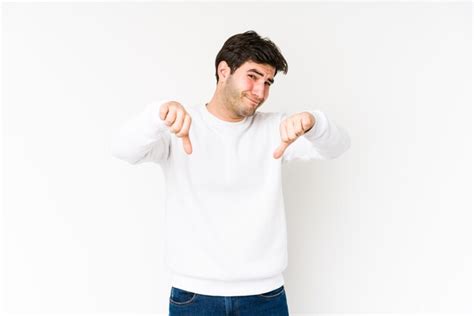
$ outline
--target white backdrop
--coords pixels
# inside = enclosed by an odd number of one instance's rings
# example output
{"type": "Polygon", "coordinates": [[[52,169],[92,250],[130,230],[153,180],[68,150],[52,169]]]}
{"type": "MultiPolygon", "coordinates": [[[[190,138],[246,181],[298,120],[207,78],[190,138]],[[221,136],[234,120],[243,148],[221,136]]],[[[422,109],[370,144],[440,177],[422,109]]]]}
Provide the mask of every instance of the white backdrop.
{"type": "Polygon", "coordinates": [[[298,112],[310,108],[323,110],[329,117],[349,131],[353,147],[337,160],[289,163],[283,173],[289,240],[289,265],[284,274],[290,313],[467,313],[471,311],[471,205],[471,5],[467,3],[284,3],[140,3],[3,3],[2,89],[3,131],[2,306],[10,312],[167,314],[170,285],[164,264],[162,230],[164,180],[160,167],[154,164],[130,165],[111,156],[107,145],[114,130],[151,101],[171,97],[185,104],[209,102],[215,87],[214,59],[223,42],[231,35],[251,29],[275,41],[290,64],[288,75],[278,74],[269,98],[260,111],[298,112]]]}

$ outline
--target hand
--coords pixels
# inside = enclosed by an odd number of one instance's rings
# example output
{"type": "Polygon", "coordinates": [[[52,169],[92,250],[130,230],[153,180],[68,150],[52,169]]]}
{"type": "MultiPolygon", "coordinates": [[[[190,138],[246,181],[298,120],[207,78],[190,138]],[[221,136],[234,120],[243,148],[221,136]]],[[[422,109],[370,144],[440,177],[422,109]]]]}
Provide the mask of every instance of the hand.
{"type": "Polygon", "coordinates": [[[315,125],[316,121],[315,116],[308,112],[303,112],[292,115],[281,122],[280,127],[281,144],[275,151],[272,156],[276,159],[279,159],[283,154],[287,147],[292,143],[299,137],[304,134],[308,131],[315,125]]]}
{"type": "Polygon", "coordinates": [[[160,118],[165,121],[165,123],[169,128],[171,132],[176,134],[177,137],[182,138],[183,145],[184,149],[187,154],[192,154],[192,145],[189,136],[189,132],[192,120],[191,117],[180,103],[174,101],[170,101],[165,103],[161,105],[160,110],[160,118]]]}

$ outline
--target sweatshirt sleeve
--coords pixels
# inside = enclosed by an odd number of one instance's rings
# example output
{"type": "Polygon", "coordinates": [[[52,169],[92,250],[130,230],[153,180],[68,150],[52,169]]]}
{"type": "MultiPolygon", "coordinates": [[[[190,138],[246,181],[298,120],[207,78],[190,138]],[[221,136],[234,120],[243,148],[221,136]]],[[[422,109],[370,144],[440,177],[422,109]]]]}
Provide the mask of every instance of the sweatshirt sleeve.
{"type": "Polygon", "coordinates": [[[110,144],[110,149],[112,156],[130,163],[135,164],[146,162],[154,162],[159,163],[165,161],[169,157],[171,142],[171,134],[159,114],[160,106],[169,100],[161,100],[163,101],[149,103],[142,112],[138,113],[127,121],[114,132],[110,144]]]}
{"type": "Polygon", "coordinates": [[[316,122],[314,126],[302,136],[288,146],[284,153],[282,158],[283,162],[294,160],[309,160],[314,159],[327,160],[337,158],[349,149],[351,144],[350,138],[346,130],[332,122],[322,111],[314,110],[312,111],[307,111],[315,116],[316,122]]]}

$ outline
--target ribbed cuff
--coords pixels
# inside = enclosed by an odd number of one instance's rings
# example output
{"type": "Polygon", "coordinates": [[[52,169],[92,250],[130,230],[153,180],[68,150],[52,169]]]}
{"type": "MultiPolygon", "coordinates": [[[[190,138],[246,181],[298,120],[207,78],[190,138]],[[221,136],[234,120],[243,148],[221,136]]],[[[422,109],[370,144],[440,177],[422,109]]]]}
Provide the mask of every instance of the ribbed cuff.
{"type": "Polygon", "coordinates": [[[312,110],[314,111],[306,111],[314,115],[316,121],[314,126],[308,131],[303,135],[309,140],[312,141],[316,140],[322,136],[326,131],[328,127],[329,123],[327,118],[325,114],[323,112],[316,110],[312,110]]]}

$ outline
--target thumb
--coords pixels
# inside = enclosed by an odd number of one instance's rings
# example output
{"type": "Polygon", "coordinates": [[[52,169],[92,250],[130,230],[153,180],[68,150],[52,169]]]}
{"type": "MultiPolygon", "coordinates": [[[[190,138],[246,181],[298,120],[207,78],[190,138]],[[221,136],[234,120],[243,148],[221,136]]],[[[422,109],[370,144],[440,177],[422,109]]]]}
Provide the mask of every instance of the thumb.
{"type": "Polygon", "coordinates": [[[183,136],[182,139],[184,149],[187,154],[191,154],[192,152],[192,145],[189,136],[183,136]]]}
{"type": "Polygon", "coordinates": [[[278,148],[274,151],[273,156],[275,159],[279,159],[283,154],[287,147],[288,147],[289,143],[283,142],[282,141],[278,148]]]}

